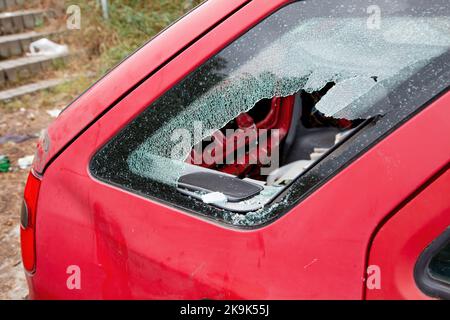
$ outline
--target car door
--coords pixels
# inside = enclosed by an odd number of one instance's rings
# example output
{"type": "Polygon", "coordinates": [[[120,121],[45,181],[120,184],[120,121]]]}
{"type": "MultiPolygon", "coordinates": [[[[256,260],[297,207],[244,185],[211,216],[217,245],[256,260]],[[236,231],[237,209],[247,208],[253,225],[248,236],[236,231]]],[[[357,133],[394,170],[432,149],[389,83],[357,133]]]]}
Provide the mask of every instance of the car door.
{"type": "Polygon", "coordinates": [[[368,299],[415,299],[450,298],[450,286],[449,277],[450,263],[449,254],[450,200],[448,196],[450,185],[450,172],[447,165],[443,170],[439,171],[434,177],[412,195],[410,199],[401,204],[398,209],[393,212],[391,216],[380,228],[373,240],[370,250],[369,264],[378,266],[380,273],[380,284],[378,288],[366,288],[366,295],[368,299]]]}

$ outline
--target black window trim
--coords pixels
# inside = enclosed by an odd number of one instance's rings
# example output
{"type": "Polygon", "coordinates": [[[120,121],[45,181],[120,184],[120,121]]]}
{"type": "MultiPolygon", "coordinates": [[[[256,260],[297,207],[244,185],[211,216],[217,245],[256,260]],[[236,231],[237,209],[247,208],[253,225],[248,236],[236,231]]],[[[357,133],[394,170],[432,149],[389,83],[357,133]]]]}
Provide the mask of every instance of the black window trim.
{"type": "Polygon", "coordinates": [[[432,276],[429,271],[429,265],[433,257],[435,257],[446,245],[450,244],[450,226],[422,252],[417,261],[414,270],[414,276],[416,283],[421,291],[430,297],[450,300],[450,283],[443,281],[432,276]]]}

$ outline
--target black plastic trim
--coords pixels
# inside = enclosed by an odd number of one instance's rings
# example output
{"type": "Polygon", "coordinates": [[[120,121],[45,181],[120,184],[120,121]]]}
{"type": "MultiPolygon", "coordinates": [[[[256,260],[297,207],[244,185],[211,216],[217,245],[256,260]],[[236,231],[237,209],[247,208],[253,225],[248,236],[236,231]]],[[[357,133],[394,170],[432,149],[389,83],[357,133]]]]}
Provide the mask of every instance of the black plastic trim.
{"type": "Polygon", "coordinates": [[[178,181],[178,187],[179,187],[194,191],[213,192],[219,192],[224,194],[230,202],[239,202],[259,194],[264,189],[262,186],[246,181],[240,179],[236,177],[223,174],[219,172],[196,172],[181,176],[178,181]]]}
{"type": "Polygon", "coordinates": [[[441,251],[444,247],[450,243],[450,227],[449,227],[423,251],[415,265],[414,272],[414,278],[419,288],[430,297],[450,300],[450,283],[432,277],[428,270],[429,265],[433,257],[441,251]]]}
{"type": "Polygon", "coordinates": [[[29,214],[27,205],[25,201],[26,200],[23,200],[21,210],[20,221],[21,225],[24,229],[28,228],[29,224],[29,214]]]}

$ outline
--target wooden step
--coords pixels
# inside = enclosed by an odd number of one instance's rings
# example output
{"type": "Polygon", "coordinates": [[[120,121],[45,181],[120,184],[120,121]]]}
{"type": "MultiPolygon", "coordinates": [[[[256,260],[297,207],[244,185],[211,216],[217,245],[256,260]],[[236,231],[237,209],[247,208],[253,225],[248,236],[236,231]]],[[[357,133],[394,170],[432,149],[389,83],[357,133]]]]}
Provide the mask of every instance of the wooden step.
{"type": "Polygon", "coordinates": [[[52,88],[71,79],[61,78],[59,79],[55,79],[45,80],[34,83],[28,84],[18,87],[11,89],[0,91],[0,101],[7,101],[28,94],[36,92],[42,90],[52,88]]]}
{"type": "Polygon", "coordinates": [[[4,11],[9,10],[27,7],[29,8],[32,7],[38,7],[41,5],[41,1],[37,0],[0,0],[0,11],[4,11]]]}
{"type": "Polygon", "coordinates": [[[0,0],[0,10],[10,9],[13,8],[23,6],[25,2],[25,0],[0,0]]]}
{"type": "Polygon", "coordinates": [[[27,79],[44,71],[49,69],[54,61],[59,60],[65,60],[68,58],[68,54],[62,54],[58,55],[52,55],[32,56],[2,61],[0,61],[0,86],[17,82],[22,80],[27,79]]]}
{"type": "Polygon", "coordinates": [[[45,10],[37,9],[32,9],[30,10],[22,10],[10,12],[6,12],[0,13],[0,35],[19,33],[23,32],[26,30],[31,30],[38,26],[42,25],[44,20],[45,10]]]}
{"type": "Polygon", "coordinates": [[[49,38],[54,40],[58,40],[57,37],[62,35],[62,31],[52,32],[41,32],[31,31],[29,32],[17,34],[0,36],[0,58],[3,59],[22,55],[29,51],[29,45],[33,42],[42,38],[49,38]]]}

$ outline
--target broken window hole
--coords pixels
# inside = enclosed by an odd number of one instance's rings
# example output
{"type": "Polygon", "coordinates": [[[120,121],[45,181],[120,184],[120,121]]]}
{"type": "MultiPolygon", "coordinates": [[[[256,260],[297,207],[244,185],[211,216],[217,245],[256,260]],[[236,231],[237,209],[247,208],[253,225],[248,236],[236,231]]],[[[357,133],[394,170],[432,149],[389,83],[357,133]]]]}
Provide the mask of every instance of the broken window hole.
{"type": "Polygon", "coordinates": [[[193,147],[185,162],[199,167],[199,171],[195,173],[191,172],[180,177],[177,183],[177,187],[180,192],[198,200],[204,201],[205,192],[222,194],[224,197],[217,197],[217,201],[208,201],[208,204],[214,205],[220,208],[243,213],[261,209],[280,194],[286,186],[290,184],[309,168],[322,159],[328,152],[347,137],[363,120],[336,119],[332,117],[328,117],[314,107],[321,99],[336,83],[330,82],[321,89],[310,93],[303,90],[291,96],[260,100],[256,105],[247,112],[239,114],[236,118],[231,120],[222,128],[213,133],[214,139],[208,138],[201,141],[193,147]],[[252,139],[258,139],[259,129],[280,131],[278,143],[270,148],[279,152],[280,165],[275,167],[269,172],[262,174],[264,164],[257,160],[263,148],[267,148],[269,144],[252,143],[252,139]],[[229,186],[238,185],[241,180],[241,189],[254,190],[242,198],[230,195],[229,186]],[[204,172],[201,168],[205,168],[213,172],[204,172]],[[255,186],[259,186],[260,190],[255,190],[255,186]],[[249,130],[255,134],[249,135],[249,130]],[[232,131],[232,136],[226,133],[232,131]],[[251,162],[252,156],[256,161],[251,162]],[[238,151],[245,148],[245,152],[238,151]],[[196,176],[195,180],[190,177],[196,176]],[[227,183],[222,182],[226,179],[227,183]]]}

